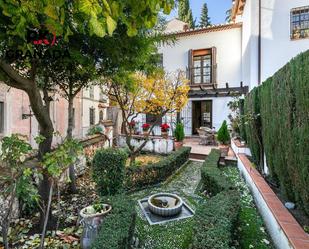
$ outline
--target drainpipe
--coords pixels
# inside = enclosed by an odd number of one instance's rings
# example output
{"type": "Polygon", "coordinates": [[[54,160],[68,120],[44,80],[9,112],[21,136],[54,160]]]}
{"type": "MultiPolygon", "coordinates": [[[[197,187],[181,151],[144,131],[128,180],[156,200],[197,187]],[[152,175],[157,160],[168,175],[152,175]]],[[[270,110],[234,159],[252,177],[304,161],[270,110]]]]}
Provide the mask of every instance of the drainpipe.
{"type": "Polygon", "coordinates": [[[259,0],[259,26],[258,43],[258,84],[259,86],[262,82],[261,81],[261,66],[262,68],[261,61],[261,41],[262,43],[261,36],[261,15],[262,17],[261,13],[262,9],[261,8],[261,1],[263,0],[259,0]]]}

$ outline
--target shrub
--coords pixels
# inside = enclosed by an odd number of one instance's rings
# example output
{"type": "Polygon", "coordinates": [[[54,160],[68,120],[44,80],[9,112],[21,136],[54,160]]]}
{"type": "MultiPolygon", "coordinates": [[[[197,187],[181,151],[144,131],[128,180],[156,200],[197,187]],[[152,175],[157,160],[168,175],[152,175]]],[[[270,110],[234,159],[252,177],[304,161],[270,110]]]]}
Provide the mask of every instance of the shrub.
{"type": "Polygon", "coordinates": [[[180,142],[184,140],[185,135],[184,131],[184,127],[182,123],[177,123],[176,128],[174,132],[174,135],[176,139],[176,141],[179,141],[180,142]]]}
{"type": "Polygon", "coordinates": [[[203,188],[207,190],[207,192],[211,194],[211,195],[215,195],[224,190],[228,190],[232,187],[230,183],[222,173],[220,169],[218,167],[218,162],[220,158],[220,151],[212,148],[211,152],[206,159],[203,165],[201,172],[201,179],[203,186],[203,188]]]}
{"type": "Polygon", "coordinates": [[[136,214],[135,205],[133,201],[126,198],[126,196],[121,195],[108,198],[102,198],[103,203],[107,203],[111,205],[112,209],[110,214],[108,214],[101,226],[100,230],[96,239],[92,245],[91,244],[91,249],[126,249],[130,248],[134,232],[135,226],[136,214]]]}
{"type": "Polygon", "coordinates": [[[99,134],[103,132],[103,131],[102,127],[98,126],[91,126],[93,127],[89,128],[87,135],[90,135],[88,136],[92,135],[99,134]]]}
{"type": "Polygon", "coordinates": [[[126,188],[132,190],[142,188],[151,185],[153,185],[167,179],[172,173],[183,165],[188,160],[191,149],[190,147],[182,147],[182,148],[172,153],[160,161],[156,163],[150,164],[140,167],[131,167],[127,168],[126,177],[126,188]]]}
{"type": "Polygon", "coordinates": [[[123,190],[123,185],[125,174],[125,166],[128,155],[126,154],[124,150],[111,148],[106,149],[102,149],[97,151],[93,159],[93,178],[96,184],[97,189],[99,196],[112,195],[117,194],[123,190]]]}
{"type": "Polygon", "coordinates": [[[246,129],[247,137],[251,137],[251,141],[249,145],[253,155],[257,155],[257,150],[261,154],[264,150],[272,178],[278,181],[282,193],[291,201],[296,201],[309,215],[309,190],[308,186],[309,176],[309,172],[308,168],[309,162],[308,152],[309,144],[309,107],[308,103],[309,83],[309,51],[299,55],[293,59],[254,91],[251,92],[246,99],[247,105],[245,109],[245,116],[248,113],[256,113],[260,112],[261,120],[260,124],[256,125],[251,125],[246,129]],[[262,144],[257,144],[254,139],[256,134],[261,134],[262,138],[262,144]]]}
{"type": "Polygon", "coordinates": [[[230,140],[230,135],[228,129],[226,120],[224,120],[221,127],[220,128],[218,132],[217,137],[218,141],[222,143],[223,144],[228,144],[230,140]]]}
{"type": "Polygon", "coordinates": [[[233,236],[234,229],[237,222],[238,215],[240,208],[240,201],[238,192],[235,190],[231,190],[227,191],[223,191],[210,199],[209,201],[199,206],[195,214],[194,219],[193,236],[192,249],[227,249],[232,248],[233,236]]]}

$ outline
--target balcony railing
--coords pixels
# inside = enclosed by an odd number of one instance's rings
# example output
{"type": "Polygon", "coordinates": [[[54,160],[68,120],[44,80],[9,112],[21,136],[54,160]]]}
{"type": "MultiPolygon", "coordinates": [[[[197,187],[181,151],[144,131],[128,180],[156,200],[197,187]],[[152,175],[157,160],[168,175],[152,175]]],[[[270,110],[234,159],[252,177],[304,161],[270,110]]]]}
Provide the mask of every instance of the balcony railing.
{"type": "Polygon", "coordinates": [[[189,85],[193,87],[202,85],[205,86],[213,86],[217,84],[217,64],[215,64],[213,65],[204,67],[208,72],[207,74],[203,73],[203,77],[202,74],[198,74],[197,71],[201,72],[200,67],[187,67],[186,70],[186,74],[187,78],[189,81],[189,85]]]}

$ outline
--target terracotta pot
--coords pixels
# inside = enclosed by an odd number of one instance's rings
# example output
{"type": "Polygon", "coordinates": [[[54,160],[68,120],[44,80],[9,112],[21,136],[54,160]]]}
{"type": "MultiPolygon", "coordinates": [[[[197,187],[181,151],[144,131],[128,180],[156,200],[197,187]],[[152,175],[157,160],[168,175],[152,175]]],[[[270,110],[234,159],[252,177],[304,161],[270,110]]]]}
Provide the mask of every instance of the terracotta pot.
{"type": "Polygon", "coordinates": [[[183,148],[183,141],[175,141],[175,150],[177,150],[181,148],[182,146],[183,148]]]}
{"type": "Polygon", "coordinates": [[[145,131],[144,129],[143,134],[144,136],[148,137],[149,135],[149,131],[147,130],[145,131]]]}
{"type": "Polygon", "coordinates": [[[228,155],[229,147],[228,145],[220,145],[219,148],[221,153],[221,157],[226,157],[228,155]]]}
{"type": "Polygon", "coordinates": [[[168,138],[168,132],[161,132],[161,136],[166,139],[168,138]]]}

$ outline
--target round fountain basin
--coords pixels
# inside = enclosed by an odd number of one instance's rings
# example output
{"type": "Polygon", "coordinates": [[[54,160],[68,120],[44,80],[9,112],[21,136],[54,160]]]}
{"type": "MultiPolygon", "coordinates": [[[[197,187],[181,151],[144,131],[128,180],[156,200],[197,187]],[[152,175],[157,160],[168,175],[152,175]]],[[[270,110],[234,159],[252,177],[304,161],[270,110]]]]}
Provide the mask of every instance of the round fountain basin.
{"type": "Polygon", "coordinates": [[[148,206],[150,211],[155,214],[163,217],[174,216],[180,213],[181,209],[182,209],[183,203],[182,199],[178,196],[174,194],[166,193],[159,193],[153,195],[148,198],[148,206]]]}

